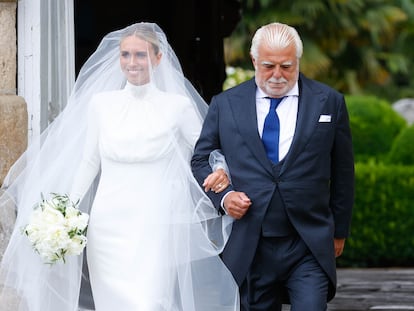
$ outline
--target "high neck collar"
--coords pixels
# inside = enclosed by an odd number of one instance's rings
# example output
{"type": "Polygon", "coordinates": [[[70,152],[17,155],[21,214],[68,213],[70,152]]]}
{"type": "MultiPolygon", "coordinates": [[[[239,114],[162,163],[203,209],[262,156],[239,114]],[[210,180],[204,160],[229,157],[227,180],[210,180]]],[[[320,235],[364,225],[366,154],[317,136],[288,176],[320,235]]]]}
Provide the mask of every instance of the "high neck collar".
{"type": "Polygon", "coordinates": [[[146,97],[150,92],[150,90],[154,88],[151,83],[149,83],[142,85],[134,85],[127,81],[126,85],[125,86],[125,90],[135,97],[140,98],[146,97]]]}

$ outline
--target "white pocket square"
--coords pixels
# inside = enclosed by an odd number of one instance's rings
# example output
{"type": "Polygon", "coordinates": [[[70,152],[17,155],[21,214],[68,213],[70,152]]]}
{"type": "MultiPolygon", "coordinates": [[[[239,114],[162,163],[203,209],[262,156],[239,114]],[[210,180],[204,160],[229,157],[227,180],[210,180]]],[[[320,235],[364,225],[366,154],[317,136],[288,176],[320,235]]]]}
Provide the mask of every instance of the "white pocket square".
{"type": "Polygon", "coordinates": [[[320,115],[319,122],[331,122],[331,115],[320,115]]]}

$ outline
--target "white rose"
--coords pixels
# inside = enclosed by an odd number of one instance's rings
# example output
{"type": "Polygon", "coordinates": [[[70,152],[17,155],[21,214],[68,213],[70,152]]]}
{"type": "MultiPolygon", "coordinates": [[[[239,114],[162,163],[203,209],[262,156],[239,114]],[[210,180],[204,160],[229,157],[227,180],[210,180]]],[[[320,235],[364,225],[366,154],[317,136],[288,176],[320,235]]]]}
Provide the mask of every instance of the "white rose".
{"type": "Polygon", "coordinates": [[[64,224],[65,220],[65,219],[62,213],[59,211],[49,206],[47,206],[44,208],[41,218],[42,216],[42,221],[44,225],[47,225],[52,224],[50,225],[56,224],[60,224],[60,225],[64,224]]]}
{"type": "Polygon", "coordinates": [[[80,213],[78,209],[72,205],[70,205],[66,207],[66,217],[69,218],[75,217],[80,213]]]}
{"type": "Polygon", "coordinates": [[[81,213],[83,214],[78,215],[75,217],[67,218],[67,226],[74,229],[75,228],[82,231],[87,227],[89,218],[89,215],[85,213],[81,213]]]}
{"type": "Polygon", "coordinates": [[[87,241],[86,237],[82,235],[76,235],[71,239],[71,243],[68,245],[67,250],[67,254],[70,255],[77,255],[81,254],[83,250],[86,245],[87,241]]]}

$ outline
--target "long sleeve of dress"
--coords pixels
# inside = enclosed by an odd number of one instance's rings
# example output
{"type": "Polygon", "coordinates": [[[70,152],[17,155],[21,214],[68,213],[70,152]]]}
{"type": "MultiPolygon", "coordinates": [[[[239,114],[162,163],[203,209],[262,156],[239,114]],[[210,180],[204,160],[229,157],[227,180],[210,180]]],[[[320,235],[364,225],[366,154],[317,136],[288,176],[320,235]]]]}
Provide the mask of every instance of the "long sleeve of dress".
{"type": "Polygon", "coordinates": [[[196,113],[193,105],[188,101],[186,101],[181,114],[181,120],[180,129],[185,141],[189,148],[193,149],[198,138],[201,130],[202,122],[196,113]]]}
{"type": "MultiPolygon", "coordinates": [[[[193,152],[193,150],[200,133],[202,125],[202,121],[199,121],[199,118],[194,110],[194,106],[189,103],[185,107],[183,113],[182,112],[181,130],[186,142],[191,150],[191,155],[193,152]]],[[[209,160],[210,166],[214,172],[219,169],[224,169],[230,181],[231,180],[231,176],[224,156],[220,150],[214,150],[210,155],[209,160]]]]}
{"type": "Polygon", "coordinates": [[[88,190],[100,170],[100,156],[98,142],[98,124],[99,116],[96,108],[97,104],[93,99],[88,110],[88,124],[85,143],[81,162],[75,175],[74,180],[70,194],[71,199],[75,201],[82,198],[88,190]]]}

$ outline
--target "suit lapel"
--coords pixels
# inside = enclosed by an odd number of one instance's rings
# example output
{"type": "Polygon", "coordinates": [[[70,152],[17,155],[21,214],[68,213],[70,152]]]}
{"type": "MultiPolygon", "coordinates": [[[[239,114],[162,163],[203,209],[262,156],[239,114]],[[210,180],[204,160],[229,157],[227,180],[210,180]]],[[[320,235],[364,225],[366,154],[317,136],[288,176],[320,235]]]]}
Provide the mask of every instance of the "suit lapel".
{"type": "Polygon", "coordinates": [[[316,127],[324,102],[326,101],[327,95],[321,88],[317,88],[317,85],[313,84],[311,86],[310,80],[300,75],[299,84],[299,93],[298,112],[295,132],[291,146],[285,158],[285,161],[281,169],[280,174],[281,174],[293,163],[296,158],[303,150],[316,127]]]}
{"type": "Polygon", "coordinates": [[[261,139],[258,132],[257,123],[256,98],[256,85],[254,79],[247,82],[245,87],[239,92],[230,96],[232,114],[241,135],[244,139],[248,147],[265,169],[272,173],[272,169],[271,164],[268,158],[261,139]]]}

